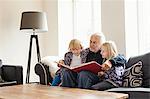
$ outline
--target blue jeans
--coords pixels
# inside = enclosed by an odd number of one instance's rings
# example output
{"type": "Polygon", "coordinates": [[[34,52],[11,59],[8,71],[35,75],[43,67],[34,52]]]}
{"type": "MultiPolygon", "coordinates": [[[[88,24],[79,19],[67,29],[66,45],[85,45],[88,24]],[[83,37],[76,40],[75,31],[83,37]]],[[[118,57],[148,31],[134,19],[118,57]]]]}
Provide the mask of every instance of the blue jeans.
{"type": "Polygon", "coordinates": [[[54,86],[58,86],[61,82],[61,76],[60,75],[56,75],[53,80],[51,85],[54,86]]]}

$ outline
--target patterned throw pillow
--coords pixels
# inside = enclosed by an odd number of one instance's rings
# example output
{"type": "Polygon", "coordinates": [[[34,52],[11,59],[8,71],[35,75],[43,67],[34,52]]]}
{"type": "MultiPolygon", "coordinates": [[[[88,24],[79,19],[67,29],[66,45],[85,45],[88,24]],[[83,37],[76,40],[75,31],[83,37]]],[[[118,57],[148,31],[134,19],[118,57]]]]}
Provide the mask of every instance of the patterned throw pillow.
{"type": "Polygon", "coordinates": [[[140,61],[138,62],[125,70],[123,80],[123,87],[140,87],[142,84],[142,82],[143,78],[142,80],[143,73],[141,69],[142,69],[142,62],[140,61]]]}

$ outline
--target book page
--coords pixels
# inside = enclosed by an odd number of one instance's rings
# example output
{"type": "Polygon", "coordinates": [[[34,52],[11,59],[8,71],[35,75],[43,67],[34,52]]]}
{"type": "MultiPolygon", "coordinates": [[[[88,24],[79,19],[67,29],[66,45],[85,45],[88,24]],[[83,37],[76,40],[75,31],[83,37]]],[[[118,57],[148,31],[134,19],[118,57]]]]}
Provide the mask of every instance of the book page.
{"type": "Polygon", "coordinates": [[[67,65],[57,62],[55,62],[63,67],[67,68],[75,72],[86,71],[88,71],[92,72],[96,74],[98,74],[99,71],[102,71],[102,68],[100,64],[94,61],[90,61],[92,62],[84,63],[83,64],[73,67],[71,67],[67,65]]]}
{"type": "Polygon", "coordinates": [[[70,66],[60,63],[55,61],[55,63],[56,63],[66,68],[71,69],[70,66]]]}
{"type": "Polygon", "coordinates": [[[70,67],[70,69],[73,69],[81,67],[87,65],[94,63],[100,66],[100,64],[94,61],[92,61],[90,62],[81,64],[81,65],[73,67],[70,67]]]}
{"type": "Polygon", "coordinates": [[[76,72],[85,71],[89,71],[93,73],[98,74],[98,72],[102,71],[102,68],[100,64],[94,61],[86,63],[84,63],[78,66],[74,67],[71,68],[72,71],[76,72]]]}

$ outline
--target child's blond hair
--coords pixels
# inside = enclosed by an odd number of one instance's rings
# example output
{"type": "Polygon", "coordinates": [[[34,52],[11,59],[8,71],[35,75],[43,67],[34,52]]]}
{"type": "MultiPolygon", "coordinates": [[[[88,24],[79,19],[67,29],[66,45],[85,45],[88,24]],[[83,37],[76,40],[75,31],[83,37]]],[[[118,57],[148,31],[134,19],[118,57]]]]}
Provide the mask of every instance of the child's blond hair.
{"type": "Polygon", "coordinates": [[[111,41],[105,41],[107,42],[103,43],[101,47],[107,48],[105,49],[108,51],[108,55],[107,59],[110,59],[116,56],[117,56],[118,53],[117,48],[115,42],[111,41]]]}
{"type": "Polygon", "coordinates": [[[76,48],[80,48],[83,49],[83,47],[81,43],[78,39],[72,39],[69,44],[69,50],[76,48]]]}

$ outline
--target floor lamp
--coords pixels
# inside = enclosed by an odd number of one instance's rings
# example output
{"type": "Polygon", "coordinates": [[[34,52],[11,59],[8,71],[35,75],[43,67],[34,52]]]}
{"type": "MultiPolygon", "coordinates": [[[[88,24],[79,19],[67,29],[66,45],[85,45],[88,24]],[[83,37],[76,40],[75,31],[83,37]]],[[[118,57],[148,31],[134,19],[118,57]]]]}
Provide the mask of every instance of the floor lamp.
{"type": "Polygon", "coordinates": [[[24,31],[32,33],[30,37],[29,53],[28,58],[27,72],[26,77],[26,83],[29,83],[30,71],[31,60],[32,44],[34,38],[36,41],[37,57],[39,63],[41,61],[40,52],[38,40],[38,35],[36,33],[44,32],[48,31],[47,23],[46,14],[47,13],[41,12],[29,11],[27,12],[23,12],[22,14],[21,21],[20,30],[24,30],[24,31]]]}

